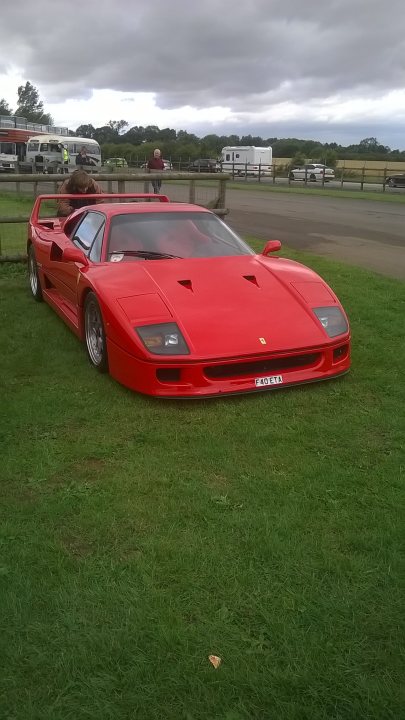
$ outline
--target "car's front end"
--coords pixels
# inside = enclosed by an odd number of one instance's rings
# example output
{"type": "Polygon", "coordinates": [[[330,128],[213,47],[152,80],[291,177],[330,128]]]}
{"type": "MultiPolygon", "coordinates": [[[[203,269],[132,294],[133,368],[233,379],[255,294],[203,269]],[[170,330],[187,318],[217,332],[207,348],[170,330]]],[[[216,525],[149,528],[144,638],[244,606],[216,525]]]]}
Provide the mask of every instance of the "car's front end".
{"type": "Polygon", "coordinates": [[[148,360],[136,358],[118,346],[108,341],[108,353],[110,360],[110,373],[122,384],[138,392],[168,398],[193,398],[257,392],[335,378],[346,373],[350,366],[350,336],[327,344],[284,353],[260,353],[248,357],[188,359],[184,357],[174,358],[152,358],[148,360]]]}
{"type": "MultiPolygon", "coordinates": [[[[269,259],[253,255],[244,255],[237,257],[184,259],[148,263],[148,279],[138,280],[139,294],[133,296],[127,291],[117,298],[115,318],[111,316],[111,302],[105,310],[110,373],[119,382],[136,391],[156,396],[186,398],[255,392],[329,379],[346,373],[350,366],[350,333],[348,321],[340,304],[327,286],[312,272],[281,258],[269,259]],[[149,281],[154,280],[154,291],[149,281]]],[[[133,263],[119,269],[123,290],[131,273],[135,272],[133,263]]],[[[143,266],[137,263],[136,271],[141,272],[143,266]]]]}

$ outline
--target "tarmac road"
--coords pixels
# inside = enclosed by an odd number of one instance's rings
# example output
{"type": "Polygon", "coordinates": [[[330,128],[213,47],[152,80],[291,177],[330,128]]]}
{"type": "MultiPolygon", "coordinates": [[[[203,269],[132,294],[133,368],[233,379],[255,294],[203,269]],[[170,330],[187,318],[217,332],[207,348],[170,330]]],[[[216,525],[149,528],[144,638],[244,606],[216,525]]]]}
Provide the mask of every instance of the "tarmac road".
{"type": "Polygon", "coordinates": [[[397,279],[405,280],[405,204],[338,198],[277,193],[250,190],[227,189],[227,204],[231,212],[225,220],[240,234],[253,236],[264,240],[278,239],[292,249],[311,251],[316,254],[363,267],[397,279]]]}

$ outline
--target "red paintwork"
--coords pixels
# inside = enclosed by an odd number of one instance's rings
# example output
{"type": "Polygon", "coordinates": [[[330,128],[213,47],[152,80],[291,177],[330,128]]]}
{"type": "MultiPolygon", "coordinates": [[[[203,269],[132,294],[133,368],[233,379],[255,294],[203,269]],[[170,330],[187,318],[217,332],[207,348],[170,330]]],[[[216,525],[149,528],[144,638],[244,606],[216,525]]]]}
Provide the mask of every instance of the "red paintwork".
{"type": "MultiPolygon", "coordinates": [[[[146,260],[142,262],[105,262],[84,264],[62,261],[63,249],[75,247],[63,230],[66,219],[39,220],[39,207],[44,200],[63,197],[62,195],[37,197],[29,224],[29,242],[34,246],[44,298],[79,337],[83,340],[83,303],[88,290],[95,292],[101,308],[106,333],[110,375],[122,384],[138,392],[165,397],[200,397],[258,390],[254,384],[257,377],[282,375],[283,383],[269,388],[326,379],[346,373],[350,366],[350,331],[331,340],[312,311],[313,307],[336,306],[344,312],[335,294],[317,274],[301,264],[279,257],[260,255],[246,255],[204,258],[146,260]],[[191,354],[179,356],[157,356],[148,352],[134,330],[135,326],[176,321],[188,345],[191,354]],[[162,381],[157,378],[157,370],[177,368],[181,379],[162,381]]],[[[158,203],[99,204],[96,210],[105,213],[107,231],[110,218],[116,213],[190,211],[211,212],[198,206],[169,202],[166,196],[126,194],[125,198],[160,199],[158,203]]],[[[84,212],[83,208],[70,215],[69,219],[84,212]]]]}

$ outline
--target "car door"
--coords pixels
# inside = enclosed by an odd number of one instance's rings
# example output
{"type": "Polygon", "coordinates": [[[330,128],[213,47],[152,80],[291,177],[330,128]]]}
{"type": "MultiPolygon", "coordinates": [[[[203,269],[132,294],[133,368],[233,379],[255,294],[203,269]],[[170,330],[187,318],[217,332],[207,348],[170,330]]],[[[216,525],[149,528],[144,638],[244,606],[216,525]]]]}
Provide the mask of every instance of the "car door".
{"type": "MultiPolygon", "coordinates": [[[[101,257],[101,251],[106,219],[104,214],[95,210],[87,210],[79,220],[79,222],[67,227],[66,247],[73,245],[77,247],[88,257],[90,262],[99,262],[101,257]]],[[[55,267],[54,274],[58,281],[58,287],[62,298],[66,304],[70,307],[73,312],[77,312],[77,287],[80,271],[82,267],[79,263],[62,261],[60,256],[54,263],[55,267]]]]}

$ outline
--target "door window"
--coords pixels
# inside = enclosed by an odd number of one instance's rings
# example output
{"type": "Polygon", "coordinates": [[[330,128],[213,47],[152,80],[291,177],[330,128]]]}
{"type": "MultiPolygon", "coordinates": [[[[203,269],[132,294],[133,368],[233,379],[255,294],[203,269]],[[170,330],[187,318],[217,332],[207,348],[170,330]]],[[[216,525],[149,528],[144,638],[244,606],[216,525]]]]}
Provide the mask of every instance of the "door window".
{"type": "Polygon", "coordinates": [[[91,249],[98,237],[99,241],[100,249],[97,256],[97,250],[94,251],[98,261],[100,257],[101,241],[105,224],[105,216],[101,213],[93,211],[89,211],[85,216],[80,224],[75,230],[72,239],[73,243],[82,250],[87,255],[89,254],[91,249]]]}

